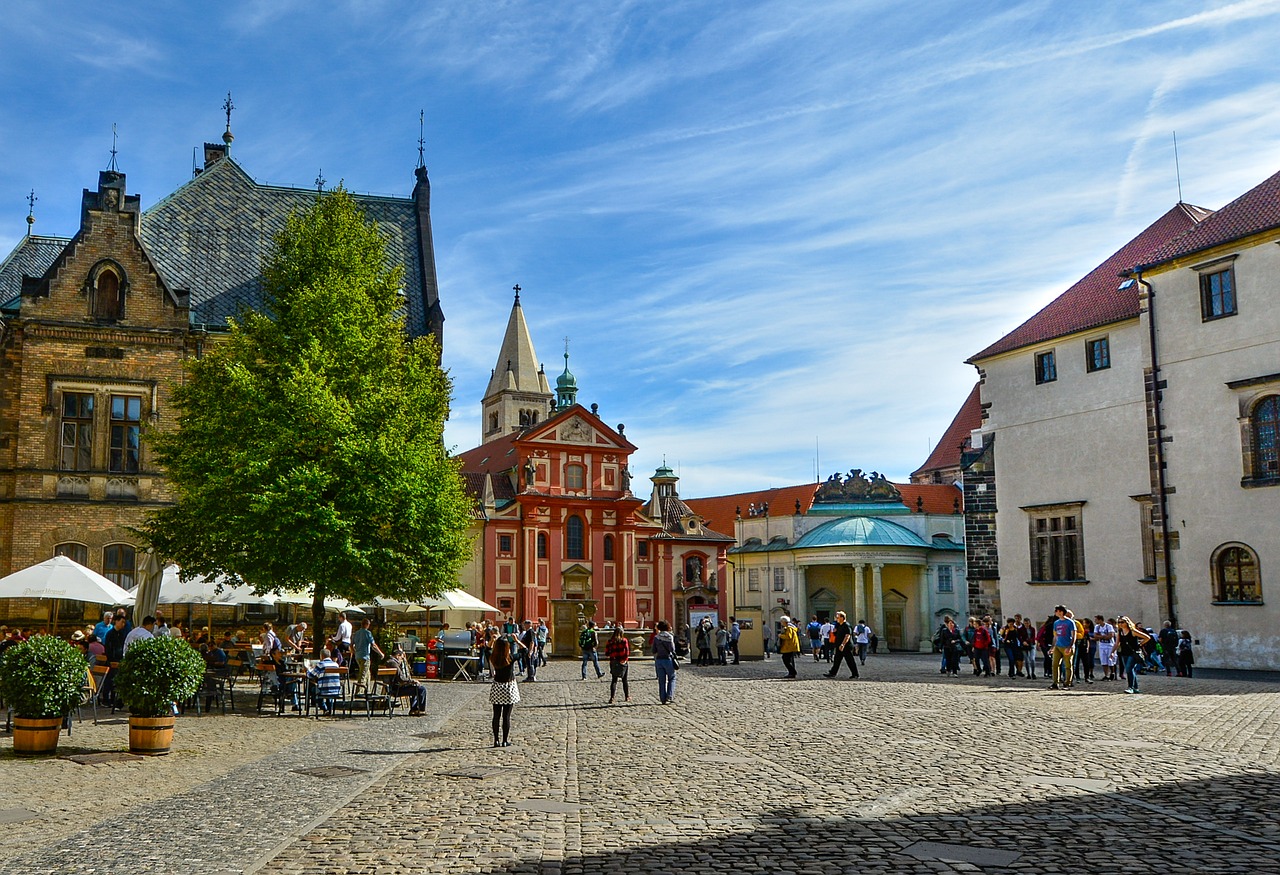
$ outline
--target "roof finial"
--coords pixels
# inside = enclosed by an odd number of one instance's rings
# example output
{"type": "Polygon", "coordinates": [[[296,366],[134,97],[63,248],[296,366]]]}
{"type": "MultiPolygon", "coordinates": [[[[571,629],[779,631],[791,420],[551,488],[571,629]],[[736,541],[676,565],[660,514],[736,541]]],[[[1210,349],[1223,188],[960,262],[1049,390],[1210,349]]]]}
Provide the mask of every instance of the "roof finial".
{"type": "Polygon", "coordinates": [[[517,283],[513,288],[515,295],[515,300],[514,302],[517,307],[520,303],[520,298],[521,286],[517,283]]]}
{"type": "Polygon", "coordinates": [[[420,110],[420,135],[418,139],[418,168],[425,168],[424,150],[425,148],[424,125],[424,110],[420,110]]]}
{"type": "Polygon", "coordinates": [[[26,220],[28,225],[27,236],[30,237],[32,228],[35,221],[34,212],[34,204],[38,199],[34,193],[34,189],[32,189],[28,196],[29,212],[26,220]]]}
{"type": "Polygon", "coordinates": [[[228,154],[234,137],[230,129],[230,120],[232,111],[235,107],[232,101],[231,92],[228,90],[226,98],[222,106],[226,116],[226,128],[222,137],[223,141],[227,148],[228,154]]]}
{"type": "Polygon", "coordinates": [[[321,167],[314,182],[317,188],[317,193],[322,193],[326,182],[323,176],[322,169],[321,167]]]}
{"type": "Polygon", "coordinates": [[[107,170],[118,172],[119,170],[117,163],[117,154],[118,132],[116,122],[112,124],[113,139],[113,143],[110,155],[111,156],[107,170]]]}

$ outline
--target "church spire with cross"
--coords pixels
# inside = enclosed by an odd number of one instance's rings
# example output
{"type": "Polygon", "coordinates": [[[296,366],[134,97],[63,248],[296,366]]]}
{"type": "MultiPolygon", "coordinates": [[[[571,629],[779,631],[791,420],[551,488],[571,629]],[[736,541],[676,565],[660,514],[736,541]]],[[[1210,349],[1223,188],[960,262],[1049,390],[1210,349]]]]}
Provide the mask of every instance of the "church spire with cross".
{"type": "Polygon", "coordinates": [[[512,287],[514,299],[500,350],[482,401],[482,443],[537,423],[545,419],[553,397],[544,369],[539,364],[520,300],[521,286],[517,284],[512,287]]]}

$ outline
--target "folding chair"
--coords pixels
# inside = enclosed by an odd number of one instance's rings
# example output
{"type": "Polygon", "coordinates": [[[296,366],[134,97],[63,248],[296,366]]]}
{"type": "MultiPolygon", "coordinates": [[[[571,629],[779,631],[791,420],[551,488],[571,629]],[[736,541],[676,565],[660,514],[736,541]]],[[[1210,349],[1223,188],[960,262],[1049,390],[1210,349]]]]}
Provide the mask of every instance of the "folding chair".
{"type": "Polygon", "coordinates": [[[96,664],[89,668],[89,683],[92,688],[92,694],[86,704],[92,705],[95,726],[98,722],[98,708],[103,690],[106,677],[110,670],[110,666],[105,664],[96,664]]]}

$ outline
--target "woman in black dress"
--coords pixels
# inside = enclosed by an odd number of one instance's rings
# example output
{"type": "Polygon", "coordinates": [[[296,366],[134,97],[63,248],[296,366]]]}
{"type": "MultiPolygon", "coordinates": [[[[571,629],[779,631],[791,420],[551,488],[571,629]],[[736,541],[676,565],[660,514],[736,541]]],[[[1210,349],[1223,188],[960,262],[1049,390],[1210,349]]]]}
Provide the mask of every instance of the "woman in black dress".
{"type": "Polygon", "coordinates": [[[513,708],[520,700],[519,688],[514,676],[515,663],[511,650],[511,644],[508,636],[502,636],[497,638],[492,647],[491,660],[493,675],[489,698],[493,709],[492,723],[493,747],[509,747],[510,721],[513,708]],[[498,740],[501,729],[501,742],[498,740]]]}
{"type": "Polygon", "coordinates": [[[939,632],[939,645],[946,659],[946,674],[953,677],[958,677],[960,658],[964,648],[963,634],[957,627],[953,617],[947,616],[943,627],[939,632]]]}

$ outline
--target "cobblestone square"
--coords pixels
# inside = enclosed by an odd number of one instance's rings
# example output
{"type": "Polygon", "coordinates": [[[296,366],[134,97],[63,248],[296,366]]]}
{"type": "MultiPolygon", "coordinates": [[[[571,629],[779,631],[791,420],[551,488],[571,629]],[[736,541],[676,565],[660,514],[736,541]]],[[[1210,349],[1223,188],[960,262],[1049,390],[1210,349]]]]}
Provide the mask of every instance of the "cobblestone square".
{"type": "MultiPolygon", "coordinates": [[[[428,718],[305,720],[292,718],[214,717],[180,720],[174,755],[124,766],[5,760],[0,808],[21,822],[8,825],[1,872],[60,872],[475,873],[827,873],[1280,871],[1278,685],[1269,681],[1144,677],[1140,696],[1123,695],[1123,684],[1102,683],[1049,692],[1043,679],[944,679],[931,656],[869,656],[860,681],[824,679],[810,657],[799,660],[800,680],[785,682],[779,659],[722,667],[680,669],[675,704],[659,706],[650,662],[633,662],[631,704],[608,705],[608,679],[580,681],[577,663],[554,662],[522,689],[509,748],[492,748],[485,684],[432,683],[428,718]],[[232,732],[276,739],[220,757],[199,752],[232,732]],[[342,765],[360,772],[343,778],[318,778],[297,769],[342,765]],[[65,825],[70,807],[73,827],[39,830],[41,817],[65,825]],[[134,785],[167,786],[174,792],[133,793],[134,785]],[[100,804],[87,804],[86,787],[98,787],[100,804]]],[[[78,751],[120,749],[119,727],[82,725],[72,735],[78,751]]]]}

